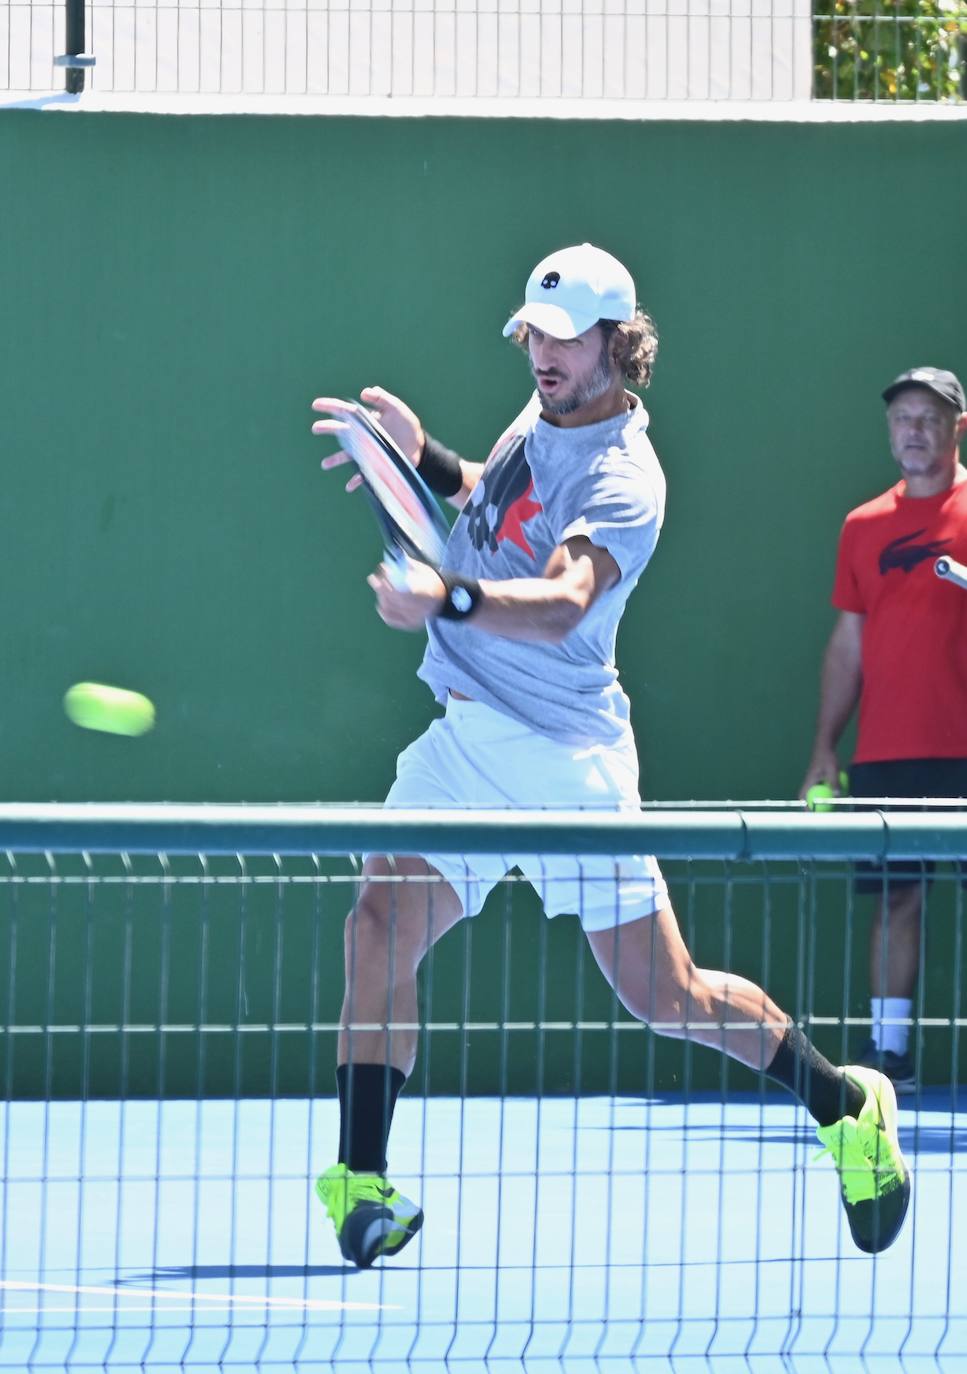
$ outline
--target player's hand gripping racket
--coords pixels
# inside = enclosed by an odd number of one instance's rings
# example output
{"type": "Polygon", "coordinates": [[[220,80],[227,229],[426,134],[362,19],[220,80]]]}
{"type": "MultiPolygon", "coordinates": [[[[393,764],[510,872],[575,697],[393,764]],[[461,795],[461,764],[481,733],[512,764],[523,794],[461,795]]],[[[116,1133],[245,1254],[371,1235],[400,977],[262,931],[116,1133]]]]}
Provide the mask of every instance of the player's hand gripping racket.
{"type": "Polygon", "coordinates": [[[340,410],[339,419],[345,424],[336,437],[341,447],[354,461],[363,480],[363,485],[383,536],[386,565],[391,581],[400,586],[406,586],[406,555],[438,569],[450,529],[438,503],[413,465],[391,437],[364,407],[347,401],[345,411],[340,410]]]}
{"type": "Polygon", "coordinates": [[[963,589],[967,590],[967,567],[948,557],[939,557],[934,564],[935,574],[940,578],[946,580],[963,589]]]}

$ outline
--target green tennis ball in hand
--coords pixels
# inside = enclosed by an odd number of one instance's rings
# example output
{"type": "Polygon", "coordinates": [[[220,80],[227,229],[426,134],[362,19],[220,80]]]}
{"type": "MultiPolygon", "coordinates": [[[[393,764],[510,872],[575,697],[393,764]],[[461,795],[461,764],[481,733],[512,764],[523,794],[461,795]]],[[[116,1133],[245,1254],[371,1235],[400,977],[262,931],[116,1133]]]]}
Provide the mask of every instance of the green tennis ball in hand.
{"type": "Polygon", "coordinates": [[[81,682],[70,687],[64,698],[64,709],[69,719],[81,728],[126,736],[139,736],[150,730],[155,722],[155,708],[149,698],[137,692],[94,682],[81,682]]]}
{"type": "Polygon", "coordinates": [[[829,803],[836,797],[847,793],[849,784],[847,772],[841,772],[839,776],[839,793],[827,783],[817,783],[807,790],[805,799],[808,809],[818,812],[827,812],[833,809],[829,803]]]}

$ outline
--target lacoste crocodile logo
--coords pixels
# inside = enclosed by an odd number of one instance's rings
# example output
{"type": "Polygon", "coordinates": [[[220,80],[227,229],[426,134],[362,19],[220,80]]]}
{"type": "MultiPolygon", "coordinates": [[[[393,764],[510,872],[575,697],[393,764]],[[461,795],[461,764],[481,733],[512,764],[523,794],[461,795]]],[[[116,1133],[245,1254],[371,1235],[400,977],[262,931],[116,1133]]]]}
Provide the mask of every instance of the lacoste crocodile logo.
{"type": "Polygon", "coordinates": [[[920,529],[892,541],[884,547],[879,556],[879,571],[884,577],[891,569],[899,569],[905,573],[910,573],[921,562],[938,557],[952,542],[948,539],[929,541],[923,544],[913,544],[912,541],[926,533],[925,529],[920,529]]]}

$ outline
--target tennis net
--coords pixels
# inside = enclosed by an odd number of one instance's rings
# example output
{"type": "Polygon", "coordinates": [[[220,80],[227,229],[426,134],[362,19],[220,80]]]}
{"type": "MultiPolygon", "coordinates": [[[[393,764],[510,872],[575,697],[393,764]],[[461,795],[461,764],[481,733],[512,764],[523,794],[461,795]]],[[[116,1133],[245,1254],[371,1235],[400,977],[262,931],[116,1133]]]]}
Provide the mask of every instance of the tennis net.
{"type": "Polygon", "coordinates": [[[598,854],[657,853],[695,960],[760,981],[834,1062],[846,1062],[871,1025],[865,986],[869,913],[852,888],[856,862],[890,856],[923,866],[967,851],[967,816],[906,811],[816,815],[780,808],[659,809],[630,816],[535,813],[390,813],[362,807],[92,807],[0,807],[0,947],[4,951],[0,1035],[4,1092],[0,1115],[0,1367],[591,1368],[680,1367],[714,1358],[748,1368],[834,1368],[841,1357],[910,1368],[967,1355],[967,1316],[956,1274],[965,1272],[965,1116],[961,1093],[963,898],[958,872],[941,862],[932,886],[910,1042],[918,1084],[901,1111],[901,1142],[916,1178],[912,1215],[897,1245],[874,1259],[854,1251],[839,1208],[835,1172],[813,1160],[817,1143],[806,1112],[763,1078],[689,1040],[661,1038],[628,1015],[599,974],[575,919],[544,920],[532,888],[511,873],[475,920],[462,922],[429,952],[421,973],[420,1056],[396,1111],[389,1164],[394,1183],[426,1209],[423,1232],[399,1259],[363,1272],[346,1265],[311,1187],[335,1157],[339,1131],[333,1072],[343,984],[343,919],[360,885],[362,852],[598,854]]]}

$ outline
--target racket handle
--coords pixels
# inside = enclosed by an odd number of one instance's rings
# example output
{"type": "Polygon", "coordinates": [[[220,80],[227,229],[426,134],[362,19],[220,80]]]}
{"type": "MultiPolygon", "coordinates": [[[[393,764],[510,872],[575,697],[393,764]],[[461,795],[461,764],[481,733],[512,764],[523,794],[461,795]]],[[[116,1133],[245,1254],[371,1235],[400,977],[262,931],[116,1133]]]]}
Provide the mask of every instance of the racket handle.
{"type": "Polygon", "coordinates": [[[407,561],[403,552],[394,546],[385,550],[383,560],[388,580],[395,589],[406,590],[409,584],[407,561]]]}
{"type": "Polygon", "coordinates": [[[949,581],[962,588],[967,589],[967,568],[949,557],[944,556],[937,559],[934,565],[935,574],[939,577],[949,581]]]}

